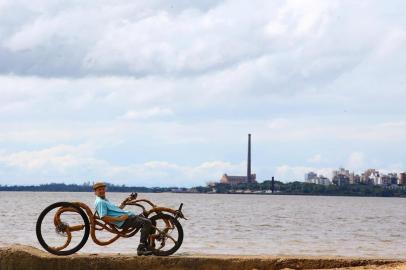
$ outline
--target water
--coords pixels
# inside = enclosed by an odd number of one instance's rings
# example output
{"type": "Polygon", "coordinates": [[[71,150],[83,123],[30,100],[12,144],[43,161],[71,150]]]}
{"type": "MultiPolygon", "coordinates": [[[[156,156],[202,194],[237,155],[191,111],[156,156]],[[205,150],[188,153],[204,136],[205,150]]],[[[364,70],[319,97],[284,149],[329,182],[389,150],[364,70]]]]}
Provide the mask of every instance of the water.
{"type": "MultiPolygon", "coordinates": [[[[398,198],[329,197],[303,196],[232,195],[206,194],[183,194],[162,193],[158,194],[139,194],[139,198],[147,198],[159,205],[177,208],[182,201],[184,205],[184,214],[190,220],[181,220],[185,233],[183,245],[176,254],[198,254],[303,255],[356,256],[369,257],[406,258],[404,247],[406,243],[406,199],[398,198]]],[[[38,215],[47,205],[59,201],[82,201],[93,208],[94,195],[90,193],[0,192],[0,247],[15,243],[40,247],[35,235],[35,225],[38,215]]],[[[95,244],[90,238],[81,252],[97,253],[104,252],[134,252],[140,238],[137,234],[134,238],[119,240],[108,246],[102,247],[95,244]]],[[[108,199],[118,204],[126,197],[126,193],[108,193],[108,199]]]]}

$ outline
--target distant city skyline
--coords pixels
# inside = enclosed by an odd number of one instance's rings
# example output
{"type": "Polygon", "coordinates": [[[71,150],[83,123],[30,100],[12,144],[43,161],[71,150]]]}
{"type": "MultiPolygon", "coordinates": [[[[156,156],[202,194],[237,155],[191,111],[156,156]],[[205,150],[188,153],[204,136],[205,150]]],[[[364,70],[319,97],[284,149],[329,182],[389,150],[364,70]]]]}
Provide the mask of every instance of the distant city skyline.
{"type": "Polygon", "coordinates": [[[406,170],[406,78],[403,73],[406,68],[406,1],[324,1],[320,0],[250,1],[143,1],[37,2],[4,0],[0,5],[0,184],[34,184],[54,182],[77,183],[100,180],[131,186],[178,186],[191,187],[219,180],[224,173],[231,175],[246,175],[246,134],[252,133],[252,170],[259,181],[272,178],[286,182],[301,179],[306,172],[311,171],[330,177],[327,173],[339,167],[360,171],[371,167],[383,172],[406,170]]]}
{"type": "Polygon", "coordinates": [[[366,169],[360,173],[348,170],[342,167],[338,169],[331,172],[332,177],[330,178],[324,176],[311,171],[307,172],[304,176],[304,182],[326,185],[334,184],[338,185],[357,184],[386,185],[385,186],[391,185],[395,185],[406,186],[406,170],[398,172],[393,171],[391,172],[381,172],[373,168],[366,169]]]}

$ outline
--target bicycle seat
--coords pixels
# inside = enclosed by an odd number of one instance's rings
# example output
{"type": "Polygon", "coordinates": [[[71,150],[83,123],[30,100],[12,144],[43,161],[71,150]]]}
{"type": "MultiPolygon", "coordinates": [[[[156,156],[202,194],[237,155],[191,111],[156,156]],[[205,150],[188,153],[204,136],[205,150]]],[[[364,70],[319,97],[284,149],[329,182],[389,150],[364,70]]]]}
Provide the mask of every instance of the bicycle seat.
{"type": "MultiPolygon", "coordinates": [[[[92,217],[96,220],[99,220],[99,222],[104,224],[105,226],[109,227],[112,231],[120,233],[127,233],[127,232],[132,230],[134,228],[121,228],[116,225],[112,223],[109,223],[100,218],[97,212],[97,210],[92,217]]],[[[95,228],[98,230],[102,230],[105,228],[101,227],[103,228],[95,228]]]]}

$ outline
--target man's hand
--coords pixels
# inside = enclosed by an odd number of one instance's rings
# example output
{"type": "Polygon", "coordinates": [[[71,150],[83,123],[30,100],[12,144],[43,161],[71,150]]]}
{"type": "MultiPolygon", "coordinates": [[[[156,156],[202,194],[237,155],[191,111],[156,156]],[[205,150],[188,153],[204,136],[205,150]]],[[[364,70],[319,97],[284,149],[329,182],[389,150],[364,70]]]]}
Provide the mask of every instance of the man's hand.
{"type": "Polygon", "coordinates": [[[120,220],[120,221],[124,221],[128,219],[128,215],[126,214],[123,215],[118,217],[120,220]]]}
{"type": "Polygon", "coordinates": [[[120,205],[119,208],[122,209],[123,209],[128,201],[130,201],[130,198],[126,198],[120,205]]]}

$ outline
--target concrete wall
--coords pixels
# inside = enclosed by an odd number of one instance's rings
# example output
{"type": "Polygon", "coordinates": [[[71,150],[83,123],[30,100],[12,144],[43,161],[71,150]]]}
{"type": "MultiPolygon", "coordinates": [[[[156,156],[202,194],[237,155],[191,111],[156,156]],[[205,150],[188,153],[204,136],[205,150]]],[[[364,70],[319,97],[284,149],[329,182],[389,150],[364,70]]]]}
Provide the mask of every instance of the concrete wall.
{"type": "Polygon", "coordinates": [[[380,269],[395,264],[397,270],[400,265],[399,261],[389,260],[371,260],[346,258],[286,257],[264,256],[202,256],[204,255],[184,256],[156,257],[154,256],[140,257],[130,254],[125,255],[117,254],[77,254],[63,257],[51,255],[32,247],[16,245],[10,247],[0,248],[0,270],[18,270],[22,269],[39,270],[111,270],[131,270],[135,269],[140,270],[177,270],[196,269],[200,270],[247,269],[261,269],[265,270],[282,269],[327,269],[349,267],[363,266],[362,269],[371,269],[367,266],[374,267],[371,265],[381,265],[380,269]]]}

